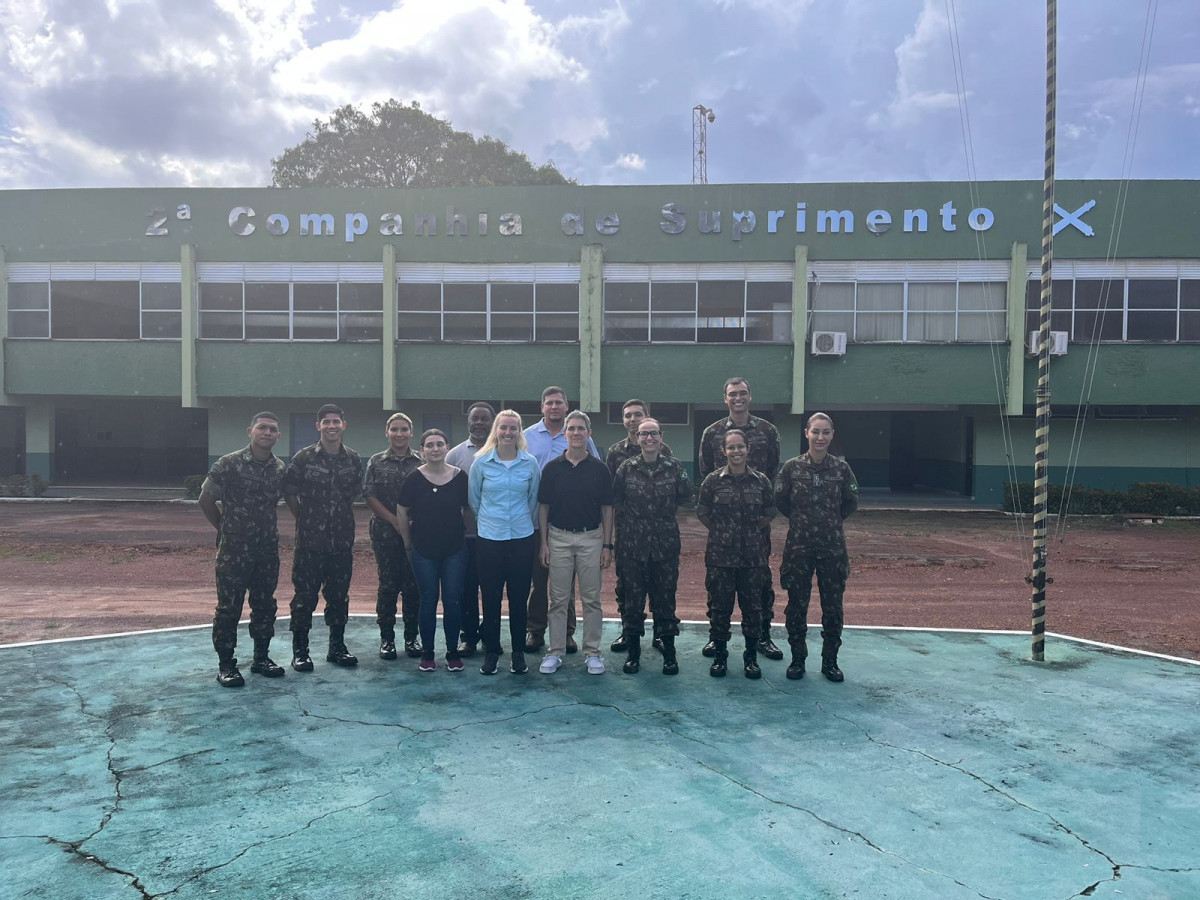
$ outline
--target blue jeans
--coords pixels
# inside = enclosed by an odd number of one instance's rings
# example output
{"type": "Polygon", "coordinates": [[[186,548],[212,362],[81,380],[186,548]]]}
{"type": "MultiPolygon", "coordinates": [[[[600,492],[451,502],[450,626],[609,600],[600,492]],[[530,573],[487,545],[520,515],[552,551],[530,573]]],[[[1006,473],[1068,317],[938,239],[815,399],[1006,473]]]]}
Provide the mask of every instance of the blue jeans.
{"type": "Polygon", "coordinates": [[[460,626],[460,611],[468,553],[465,543],[457,552],[441,560],[435,560],[424,557],[414,548],[411,557],[412,567],[418,586],[420,597],[419,627],[425,658],[432,659],[434,655],[433,649],[437,627],[437,606],[440,591],[443,608],[443,630],[448,659],[458,658],[457,643],[460,626]]]}

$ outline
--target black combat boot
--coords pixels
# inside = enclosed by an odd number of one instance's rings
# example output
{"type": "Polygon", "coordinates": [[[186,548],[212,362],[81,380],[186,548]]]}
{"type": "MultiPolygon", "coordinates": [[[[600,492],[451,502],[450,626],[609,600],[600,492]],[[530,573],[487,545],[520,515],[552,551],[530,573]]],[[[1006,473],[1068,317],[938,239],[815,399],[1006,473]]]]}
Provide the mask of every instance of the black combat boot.
{"type": "Polygon", "coordinates": [[[829,681],[839,683],[844,681],[844,675],[841,671],[838,666],[836,653],[828,656],[823,655],[822,660],[822,673],[829,681]]]}
{"type": "Polygon", "coordinates": [[[710,639],[710,640],[702,649],[702,655],[709,658],[715,657],[717,649],[718,642],[710,639]]]}
{"type": "Polygon", "coordinates": [[[285,670],[274,662],[268,655],[270,639],[254,639],[254,657],[250,669],[252,673],[259,674],[269,678],[281,677],[285,674],[285,670]]]}
{"type": "Polygon", "coordinates": [[[844,682],[844,676],[838,666],[838,650],[840,646],[840,639],[830,640],[827,638],[823,640],[822,655],[822,674],[832,682],[844,682]]]}
{"type": "Polygon", "coordinates": [[[396,660],[398,656],[395,640],[395,633],[393,629],[388,631],[381,631],[379,653],[379,657],[384,660],[396,660]]]}
{"type": "Polygon", "coordinates": [[[618,637],[610,646],[610,650],[613,652],[626,652],[628,649],[628,645],[627,638],[623,631],[618,637]]]}
{"type": "Polygon", "coordinates": [[[415,635],[412,637],[405,636],[404,648],[406,656],[410,658],[422,658],[424,654],[423,648],[418,636],[415,635]]]}
{"type": "Polygon", "coordinates": [[[344,641],[345,625],[331,626],[329,630],[329,645],[326,660],[339,666],[346,667],[352,667],[357,665],[358,659],[347,650],[344,641]]]}
{"type": "Polygon", "coordinates": [[[221,686],[231,688],[244,686],[244,679],[238,668],[236,659],[230,653],[219,656],[219,671],[216,679],[221,686]]]}
{"type": "Polygon", "coordinates": [[[627,674],[635,674],[640,671],[640,636],[636,635],[624,635],[628,657],[623,666],[623,671],[627,674]]]}
{"type": "Polygon", "coordinates": [[[726,648],[726,641],[714,640],[710,642],[713,647],[713,662],[710,667],[709,672],[710,676],[715,677],[724,677],[727,673],[727,666],[728,652],[726,648]]]}
{"type": "Polygon", "coordinates": [[[755,648],[756,641],[747,641],[747,646],[743,653],[744,667],[744,674],[747,679],[758,679],[762,677],[762,671],[757,660],[757,652],[755,648]]]}
{"type": "Polygon", "coordinates": [[[757,651],[767,658],[773,660],[782,660],[783,656],[783,652],[772,642],[769,626],[763,632],[757,643],[757,651]]]}
{"type": "Polygon", "coordinates": [[[663,658],[663,664],[662,671],[664,675],[675,675],[679,673],[679,668],[675,646],[675,635],[668,635],[661,638],[663,658]]]}
{"type": "Polygon", "coordinates": [[[797,680],[802,679],[805,673],[805,665],[807,654],[807,650],[806,641],[802,638],[797,641],[791,641],[791,661],[786,671],[786,677],[791,680],[797,680]]]}
{"type": "Polygon", "coordinates": [[[309,631],[294,631],[292,637],[293,652],[292,667],[296,672],[311,672],[315,668],[309,653],[309,631]]]}

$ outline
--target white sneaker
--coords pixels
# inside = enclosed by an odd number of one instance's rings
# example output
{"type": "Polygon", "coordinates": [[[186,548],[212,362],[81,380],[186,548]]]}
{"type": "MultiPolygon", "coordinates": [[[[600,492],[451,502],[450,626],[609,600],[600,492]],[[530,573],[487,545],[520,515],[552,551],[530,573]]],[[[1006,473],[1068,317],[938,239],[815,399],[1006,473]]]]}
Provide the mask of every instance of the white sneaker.
{"type": "Polygon", "coordinates": [[[540,673],[545,674],[553,674],[558,670],[562,663],[562,658],[556,655],[550,654],[545,656],[539,668],[540,673]]]}
{"type": "Polygon", "coordinates": [[[593,675],[602,675],[605,671],[604,663],[601,657],[597,656],[589,656],[586,660],[588,674],[593,675]]]}

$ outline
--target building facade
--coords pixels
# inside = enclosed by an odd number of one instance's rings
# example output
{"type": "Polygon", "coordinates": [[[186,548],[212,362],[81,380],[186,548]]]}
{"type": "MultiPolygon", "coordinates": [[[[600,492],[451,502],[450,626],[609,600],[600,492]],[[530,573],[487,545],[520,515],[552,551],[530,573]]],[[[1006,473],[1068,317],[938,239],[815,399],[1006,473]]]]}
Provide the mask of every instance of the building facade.
{"type": "MultiPolygon", "coordinates": [[[[1031,480],[1036,366],[1028,346],[1038,318],[1041,182],[804,184],[433,189],[429,190],[122,189],[0,192],[0,318],[3,376],[0,410],[0,473],[35,472],[58,483],[178,483],[242,441],[249,415],[268,407],[283,417],[282,453],[313,442],[316,406],[335,399],[348,410],[347,443],[366,453],[385,447],[383,421],[395,409],[463,439],[465,404],[480,398],[536,416],[539,391],[551,382],[566,387],[572,405],[597,414],[597,443],[620,439],[620,403],[631,396],[650,400],[678,457],[694,460],[699,433],[721,414],[725,377],[744,374],[752,386],[755,410],[780,426],[786,456],[800,453],[805,414],[821,408],[837,420],[836,453],[848,456],[866,488],[943,491],[998,505],[1005,480],[1031,480]]],[[[1070,464],[1077,484],[1117,488],[1144,479],[1200,484],[1200,369],[1200,182],[1148,182],[1114,182],[1059,182],[1056,219],[1051,400],[1057,427],[1050,476],[1059,481],[1070,464]]]]}

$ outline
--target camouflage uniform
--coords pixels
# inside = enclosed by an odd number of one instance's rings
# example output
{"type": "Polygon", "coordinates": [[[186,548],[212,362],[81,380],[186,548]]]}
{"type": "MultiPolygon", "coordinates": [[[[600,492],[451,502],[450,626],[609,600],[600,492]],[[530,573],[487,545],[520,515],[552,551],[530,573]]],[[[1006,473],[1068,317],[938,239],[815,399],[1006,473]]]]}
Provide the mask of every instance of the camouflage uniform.
{"type": "MultiPolygon", "coordinates": [[[[605,461],[614,479],[621,464],[627,460],[641,456],[641,449],[636,443],[632,443],[626,438],[611,445],[606,452],[605,461]]],[[[614,560],[615,586],[615,597],[619,619],[624,617],[623,563],[618,552],[614,560]]],[[[619,543],[619,532],[620,511],[614,507],[614,529],[619,543]]],[[[671,457],[672,453],[669,446],[662,442],[659,457],[671,457]]]]}
{"type": "Polygon", "coordinates": [[[284,462],[273,455],[262,462],[255,460],[249,446],[221,457],[211,468],[201,489],[222,504],[216,563],[217,604],[213,622],[213,646],[221,657],[232,656],[237,641],[237,629],[247,592],[251,611],[249,633],[255,641],[269,641],[273,637],[277,608],[275,596],[279,567],[277,505],[283,494],[284,462]]]}
{"type": "Polygon", "coordinates": [[[317,605],[319,590],[325,598],[324,622],[331,627],[344,627],[348,617],[348,593],[352,572],[355,525],[352,501],[360,494],[363,473],[361,459],[355,451],[343,445],[335,456],[324,453],[319,442],[302,449],[294,456],[284,475],[284,493],[299,500],[292,579],[295,592],[291,605],[291,631],[306,634],[311,628],[312,614],[317,605]]]}
{"type": "MultiPolygon", "coordinates": [[[[419,592],[401,537],[389,522],[373,514],[369,522],[369,532],[378,570],[378,585],[376,611],[381,637],[394,641],[398,594],[403,595],[402,612],[405,643],[416,640],[419,632],[419,592]]],[[[363,497],[374,498],[395,514],[401,488],[406,478],[422,464],[422,458],[410,449],[407,456],[397,456],[390,448],[369,458],[363,497]]]]}
{"type": "Polygon", "coordinates": [[[696,512],[711,523],[705,552],[706,580],[711,640],[724,642],[731,638],[730,624],[735,595],[742,612],[742,633],[750,644],[758,640],[761,626],[761,598],[764,580],[770,575],[767,567],[769,549],[758,520],[776,515],[770,480],[764,475],[750,467],[743,475],[732,475],[724,466],[706,477],[699,492],[696,512]]]}
{"type": "Polygon", "coordinates": [[[859,488],[852,469],[843,458],[827,454],[818,464],[806,453],[787,461],[774,482],[775,502],[780,512],[789,517],[789,527],[780,570],[780,585],[788,591],[789,599],[785,612],[789,640],[795,657],[804,658],[806,654],[807,617],[814,571],[817,579],[822,609],[823,658],[836,658],[843,628],[843,593],[850,569],[842,522],[857,509],[859,488]]]}
{"type": "MultiPolygon", "coordinates": [[[[727,416],[707,427],[702,434],[700,445],[699,473],[702,478],[726,464],[724,449],[724,437],[729,430],[738,429],[746,434],[748,449],[747,465],[765,475],[769,480],[774,479],[780,465],[780,441],[778,431],[773,424],[751,414],[747,425],[738,427],[727,416]]],[[[760,634],[764,639],[768,638],[773,617],[775,600],[769,563],[771,549],[770,527],[763,531],[767,558],[761,591],[761,625],[760,634]]]]}
{"type": "Polygon", "coordinates": [[[616,537],[616,556],[618,571],[621,575],[619,603],[624,634],[641,637],[644,633],[646,595],[649,594],[655,637],[677,636],[679,621],[675,613],[681,541],[676,515],[679,506],[691,499],[692,489],[683,466],[674,459],[661,457],[650,464],[639,455],[620,464],[613,483],[613,506],[622,523],[616,537]]]}

